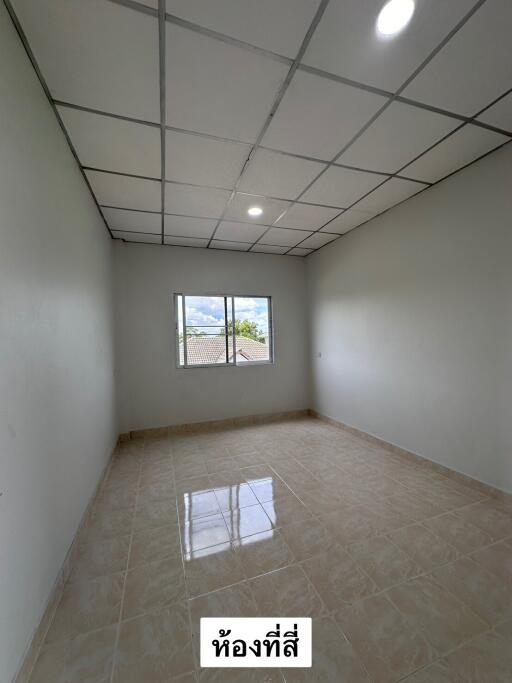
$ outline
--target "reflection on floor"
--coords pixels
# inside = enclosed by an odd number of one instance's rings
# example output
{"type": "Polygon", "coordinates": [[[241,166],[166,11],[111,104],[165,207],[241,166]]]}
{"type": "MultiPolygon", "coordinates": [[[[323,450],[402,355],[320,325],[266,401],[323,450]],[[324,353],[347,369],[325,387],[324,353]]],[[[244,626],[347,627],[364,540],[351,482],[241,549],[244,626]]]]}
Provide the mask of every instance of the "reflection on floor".
{"type": "Polygon", "coordinates": [[[411,683],[509,683],[512,679],[512,508],[437,473],[430,467],[401,458],[311,417],[300,420],[129,442],[121,446],[81,537],[73,570],[32,675],[31,683],[157,683],[205,681],[355,683],[407,681],[411,683]],[[198,632],[200,616],[311,616],[313,620],[313,669],[200,670],[198,663],[198,632]]]}

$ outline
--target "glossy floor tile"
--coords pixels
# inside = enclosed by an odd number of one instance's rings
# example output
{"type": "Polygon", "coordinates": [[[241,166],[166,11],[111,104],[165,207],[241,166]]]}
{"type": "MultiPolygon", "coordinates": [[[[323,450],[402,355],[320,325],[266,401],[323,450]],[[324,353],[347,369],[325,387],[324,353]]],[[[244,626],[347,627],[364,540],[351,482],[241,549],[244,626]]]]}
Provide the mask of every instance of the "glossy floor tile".
{"type": "Polygon", "coordinates": [[[312,418],[147,438],[121,444],[75,547],[70,574],[35,664],[30,683],[296,683],[396,683],[500,683],[512,680],[512,506],[485,496],[480,490],[441,475],[427,464],[409,460],[312,418]],[[200,669],[199,664],[200,618],[209,616],[310,616],[313,620],[313,665],[311,669],[200,669]]]}
{"type": "Polygon", "coordinates": [[[384,683],[396,680],[435,660],[439,654],[418,630],[414,628],[406,616],[401,613],[392,603],[388,596],[384,594],[362,600],[353,605],[347,605],[336,611],[335,619],[353,647],[363,661],[373,680],[384,683]]]}

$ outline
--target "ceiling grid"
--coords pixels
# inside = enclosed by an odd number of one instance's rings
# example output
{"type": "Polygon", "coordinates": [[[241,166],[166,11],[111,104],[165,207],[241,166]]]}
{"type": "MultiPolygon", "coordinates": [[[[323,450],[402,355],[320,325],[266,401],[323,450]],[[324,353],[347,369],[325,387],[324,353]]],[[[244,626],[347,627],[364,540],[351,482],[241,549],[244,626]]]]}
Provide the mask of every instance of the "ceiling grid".
{"type": "Polygon", "coordinates": [[[128,241],[305,256],[464,168],[512,139],[512,89],[507,73],[512,72],[506,27],[512,13],[508,0],[455,0],[451,3],[417,1],[417,12],[408,31],[385,44],[371,33],[383,0],[286,0],[262,2],[219,0],[214,9],[208,0],[61,0],[3,0],[7,8],[111,236],[128,241]],[[483,83],[488,103],[479,95],[463,94],[465,81],[483,83]],[[263,208],[262,217],[253,219],[246,212],[251,205],[263,208]]]}
{"type": "Polygon", "coordinates": [[[166,0],[158,0],[158,40],[159,62],[159,84],[160,106],[160,125],[161,159],[161,243],[165,245],[165,203],[166,199],[165,194],[166,164],[166,61],[166,32],[165,24],[166,0]]]}

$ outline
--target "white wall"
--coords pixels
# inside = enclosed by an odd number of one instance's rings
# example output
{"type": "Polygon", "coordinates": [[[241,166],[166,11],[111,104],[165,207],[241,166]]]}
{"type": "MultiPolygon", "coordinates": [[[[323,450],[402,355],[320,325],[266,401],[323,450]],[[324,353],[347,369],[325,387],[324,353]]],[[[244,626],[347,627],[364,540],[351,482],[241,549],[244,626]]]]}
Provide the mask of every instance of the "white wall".
{"type": "Polygon", "coordinates": [[[86,506],[110,454],[117,433],[114,406],[113,351],[111,285],[111,242],[2,2],[0,5],[0,511],[0,681],[7,683],[13,677],[32,634],[41,617],[47,599],[86,506]]]}
{"type": "Polygon", "coordinates": [[[512,146],[508,146],[352,232],[308,258],[308,275],[312,368],[312,407],[324,414],[503,489],[512,491],[512,146]]]}
{"type": "Polygon", "coordinates": [[[115,248],[118,350],[120,373],[121,431],[271,412],[308,408],[305,290],[305,264],[302,258],[152,245],[132,244],[117,242],[115,248]],[[225,293],[273,296],[275,345],[275,365],[184,369],[176,369],[173,292],[193,294],[225,293]]]}

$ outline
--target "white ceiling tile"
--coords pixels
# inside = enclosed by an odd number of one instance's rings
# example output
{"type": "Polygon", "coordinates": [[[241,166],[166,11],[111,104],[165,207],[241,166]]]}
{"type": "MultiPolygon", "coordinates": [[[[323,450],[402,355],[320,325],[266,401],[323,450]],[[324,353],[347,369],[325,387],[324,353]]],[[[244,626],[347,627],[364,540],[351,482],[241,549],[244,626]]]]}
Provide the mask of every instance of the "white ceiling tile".
{"type": "Polygon", "coordinates": [[[103,205],[129,209],[138,209],[144,211],[161,211],[161,182],[95,171],[86,171],[86,175],[90,183],[99,204],[103,205]]]}
{"type": "Polygon", "coordinates": [[[289,251],[287,255],[294,256],[306,256],[314,250],[310,249],[307,249],[300,247],[295,247],[289,251]]]}
{"type": "Polygon", "coordinates": [[[394,102],[388,107],[339,159],[340,163],[387,173],[394,173],[420,154],[446,134],[460,125],[460,121],[422,109],[397,102],[394,102]]]}
{"type": "Polygon", "coordinates": [[[377,213],[391,207],[425,188],[427,186],[414,182],[395,178],[391,178],[390,180],[382,185],[356,205],[355,209],[377,213]]]}
{"type": "Polygon", "coordinates": [[[478,120],[503,129],[512,132],[512,93],[511,93],[499,101],[479,116],[478,120]]]}
{"type": "Polygon", "coordinates": [[[166,76],[167,124],[174,126],[248,142],[255,141],[269,112],[278,89],[288,70],[286,65],[263,56],[168,23],[167,27],[166,76]]]}
{"type": "Polygon", "coordinates": [[[287,199],[295,199],[325,166],[324,164],[298,158],[262,149],[258,149],[244,173],[239,189],[246,192],[281,197],[287,199]]]}
{"type": "Polygon", "coordinates": [[[272,148],[326,160],[331,160],[377,111],[387,100],[383,97],[327,79],[297,70],[263,139],[262,145],[272,148]]]}
{"type": "Polygon", "coordinates": [[[404,169],[404,173],[410,177],[433,182],[438,180],[476,159],[487,152],[507,141],[508,138],[492,131],[468,124],[452,135],[404,169]]]}
{"type": "Polygon", "coordinates": [[[37,0],[15,0],[14,6],[53,97],[57,99],[132,117],[159,122],[159,107],[158,23],[155,18],[104,0],[37,0]]]}
{"type": "Polygon", "coordinates": [[[376,214],[372,213],[355,210],[347,210],[340,215],[339,217],[332,221],[323,228],[322,231],[326,231],[332,233],[343,234],[355,227],[367,221],[376,214]]]}
{"type": "Polygon", "coordinates": [[[228,200],[230,195],[230,191],[210,188],[197,187],[170,183],[166,183],[165,194],[165,213],[180,214],[197,217],[220,218],[228,200]]]}
{"type": "Polygon", "coordinates": [[[165,233],[167,235],[201,238],[210,238],[214,230],[217,223],[217,219],[196,218],[192,218],[184,216],[177,216],[165,215],[164,219],[165,233]]]}
{"type": "Polygon", "coordinates": [[[317,232],[312,235],[303,242],[301,243],[301,247],[316,249],[321,247],[330,242],[337,239],[338,235],[335,235],[317,232]]]}
{"type": "Polygon", "coordinates": [[[261,240],[261,244],[268,244],[278,246],[287,246],[291,247],[296,245],[312,233],[308,231],[292,230],[280,228],[270,228],[261,240]]]}
{"type": "Polygon", "coordinates": [[[508,0],[487,0],[473,15],[401,94],[407,97],[468,116],[473,116],[510,87],[510,75],[512,71],[512,51],[510,47],[512,19],[512,3],[508,0]]]}
{"type": "Polygon", "coordinates": [[[82,165],[107,170],[156,177],[161,176],[161,148],[159,128],[131,122],[64,107],[57,107],[82,165]]]}
{"type": "Polygon", "coordinates": [[[281,227],[286,227],[296,229],[317,229],[328,221],[332,219],[339,213],[338,209],[320,206],[315,206],[303,204],[293,204],[284,216],[277,221],[276,226],[281,227]]]}
{"type": "Polygon", "coordinates": [[[230,204],[225,216],[226,220],[244,221],[257,224],[271,225],[281,214],[286,209],[290,206],[290,202],[270,199],[259,196],[237,193],[230,204]],[[251,218],[248,214],[248,209],[253,206],[257,206],[263,209],[262,215],[256,218],[251,218]]]}
{"type": "Polygon", "coordinates": [[[216,238],[224,240],[253,243],[257,241],[267,228],[262,225],[253,225],[245,223],[224,221],[220,223],[219,227],[215,235],[216,238]]]}
{"type": "Polygon", "coordinates": [[[215,0],[167,0],[167,12],[192,22],[268,50],[290,57],[295,57],[298,51],[319,4],[319,0],[257,0],[215,0]]]}
{"type": "Polygon", "coordinates": [[[279,246],[260,244],[256,244],[251,248],[251,252],[265,253],[272,254],[285,254],[289,250],[289,246],[279,246]]]}
{"type": "Polygon", "coordinates": [[[114,238],[121,239],[131,242],[140,242],[156,244],[161,244],[161,235],[141,233],[125,231],[113,231],[114,238]]]}
{"type": "Polygon", "coordinates": [[[207,239],[201,239],[190,237],[185,237],[165,236],[165,244],[168,245],[178,246],[195,247],[199,247],[206,248],[208,244],[209,240],[207,239]]]}
{"type": "Polygon", "coordinates": [[[166,178],[170,180],[231,189],[238,178],[251,149],[250,145],[227,142],[212,139],[168,130],[166,134],[166,178]]]}
{"type": "Polygon", "coordinates": [[[118,209],[104,208],[102,210],[108,224],[111,229],[136,231],[140,232],[161,233],[161,214],[157,213],[148,213],[141,211],[134,211],[118,209]]]}
{"type": "Polygon", "coordinates": [[[415,13],[410,24],[403,32],[391,39],[384,39],[378,36],[375,29],[376,20],[385,0],[331,0],[305,54],[304,63],[360,82],[390,91],[397,90],[474,4],[474,0],[417,0],[415,13]]]}
{"type": "Polygon", "coordinates": [[[154,9],[158,9],[158,0],[138,0],[139,3],[145,5],[154,9]]]}
{"type": "Polygon", "coordinates": [[[247,251],[250,247],[250,243],[244,243],[229,241],[224,241],[212,240],[211,245],[210,243],[210,248],[219,249],[224,249],[238,251],[247,251]]]}
{"type": "Polygon", "coordinates": [[[304,201],[308,201],[337,206],[344,208],[350,205],[366,193],[385,180],[386,176],[377,174],[366,173],[333,166],[328,169],[310,189],[301,197],[304,201]]]}

